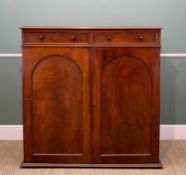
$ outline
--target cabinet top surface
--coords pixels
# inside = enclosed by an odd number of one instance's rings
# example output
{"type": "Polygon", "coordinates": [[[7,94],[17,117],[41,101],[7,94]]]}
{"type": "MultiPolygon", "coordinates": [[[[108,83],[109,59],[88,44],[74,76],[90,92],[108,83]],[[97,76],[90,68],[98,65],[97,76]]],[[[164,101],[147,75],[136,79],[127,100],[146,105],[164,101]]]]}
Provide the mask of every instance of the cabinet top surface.
{"type": "Polygon", "coordinates": [[[59,29],[64,29],[79,30],[83,29],[88,30],[112,30],[112,29],[117,30],[128,29],[135,30],[142,29],[140,30],[147,29],[151,30],[158,29],[162,29],[161,27],[153,26],[117,26],[119,27],[115,26],[109,26],[111,27],[107,26],[81,26],[77,27],[69,26],[23,26],[19,28],[22,29],[56,29],[54,30],[59,29]]]}
{"type": "Polygon", "coordinates": [[[26,46],[45,46],[65,46],[63,45],[70,46],[68,45],[79,46],[121,46],[125,47],[126,46],[133,47],[137,46],[141,47],[144,46],[153,47],[151,46],[160,47],[160,29],[162,28],[156,27],[100,27],[63,27],[31,26],[25,26],[20,29],[22,29],[23,45],[26,46]]]}

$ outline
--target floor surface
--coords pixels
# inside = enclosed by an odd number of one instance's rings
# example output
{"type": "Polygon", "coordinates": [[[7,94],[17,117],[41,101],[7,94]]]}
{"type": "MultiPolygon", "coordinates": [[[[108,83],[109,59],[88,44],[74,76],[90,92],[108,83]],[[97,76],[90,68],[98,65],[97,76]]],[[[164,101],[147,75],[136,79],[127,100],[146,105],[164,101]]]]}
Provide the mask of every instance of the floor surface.
{"type": "Polygon", "coordinates": [[[177,141],[161,141],[160,150],[160,159],[163,165],[163,169],[99,169],[89,169],[91,168],[73,169],[57,168],[49,169],[50,168],[44,169],[20,169],[20,165],[23,159],[22,152],[22,141],[0,141],[0,175],[186,175],[186,140],[179,140],[177,141]]]}

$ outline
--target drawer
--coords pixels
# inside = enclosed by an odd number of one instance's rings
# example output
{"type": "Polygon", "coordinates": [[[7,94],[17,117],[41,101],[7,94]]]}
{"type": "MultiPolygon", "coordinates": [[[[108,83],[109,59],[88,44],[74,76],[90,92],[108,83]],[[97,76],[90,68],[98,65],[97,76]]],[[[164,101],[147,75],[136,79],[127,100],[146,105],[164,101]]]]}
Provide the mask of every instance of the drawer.
{"type": "Polygon", "coordinates": [[[125,31],[123,32],[101,32],[95,33],[93,39],[94,43],[115,44],[156,44],[157,42],[157,34],[154,32],[135,32],[129,31],[125,32],[125,31]]]}
{"type": "Polygon", "coordinates": [[[68,43],[88,43],[88,38],[89,40],[88,33],[84,33],[68,32],[25,32],[23,42],[29,44],[37,43],[42,44],[63,43],[67,44],[68,43]]]}

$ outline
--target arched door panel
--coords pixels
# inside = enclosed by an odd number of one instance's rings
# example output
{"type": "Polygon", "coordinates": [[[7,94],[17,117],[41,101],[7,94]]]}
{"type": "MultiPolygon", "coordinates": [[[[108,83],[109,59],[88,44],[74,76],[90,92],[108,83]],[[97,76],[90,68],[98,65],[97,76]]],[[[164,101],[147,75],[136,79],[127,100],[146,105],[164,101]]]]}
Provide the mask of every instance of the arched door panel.
{"type": "Polygon", "coordinates": [[[119,163],[142,162],[142,163],[147,162],[152,158],[152,139],[151,141],[152,133],[152,82],[151,69],[147,62],[143,61],[146,60],[138,54],[138,49],[122,48],[97,48],[95,52],[94,63],[95,75],[94,86],[94,99],[96,105],[94,109],[94,132],[93,137],[94,146],[97,150],[94,154],[95,161],[99,163],[112,163],[116,162],[119,163]]]}
{"type": "MultiPolygon", "coordinates": [[[[30,120],[31,126],[27,126],[27,131],[32,133],[30,138],[26,138],[30,144],[32,154],[29,159],[35,162],[42,162],[47,160],[47,162],[52,163],[57,161],[61,163],[72,163],[76,162],[89,163],[90,159],[90,146],[89,142],[90,132],[90,115],[89,96],[90,92],[89,87],[89,50],[82,48],[73,48],[49,49],[46,55],[44,51],[43,53],[42,48],[38,50],[37,56],[30,54],[26,61],[26,65],[29,66],[27,71],[30,71],[29,76],[25,81],[25,85],[29,86],[31,97],[30,105],[31,107],[30,114],[25,120],[30,120]]],[[[25,151],[29,151],[27,147],[25,151]]]]}

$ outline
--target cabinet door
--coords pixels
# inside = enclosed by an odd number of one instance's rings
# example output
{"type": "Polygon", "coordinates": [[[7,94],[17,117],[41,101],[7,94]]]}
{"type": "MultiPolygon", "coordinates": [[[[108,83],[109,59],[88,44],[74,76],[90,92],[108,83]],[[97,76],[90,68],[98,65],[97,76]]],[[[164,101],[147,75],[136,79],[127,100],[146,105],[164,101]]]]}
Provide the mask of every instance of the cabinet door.
{"type": "Polygon", "coordinates": [[[32,162],[36,162],[41,163],[45,162],[50,163],[88,163],[90,155],[89,134],[90,136],[90,117],[89,80],[89,48],[53,48],[41,47],[39,48],[24,48],[23,55],[24,87],[24,134],[25,163],[32,162]]]}
{"type": "Polygon", "coordinates": [[[96,48],[94,54],[94,79],[93,84],[94,88],[93,95],[93,102],[94,106],[93,113],[93,147],[94,161],[98,163],[152,163],[159,162],[158,154],[159,138],[159,53],[159,48],[96,48]]]}

